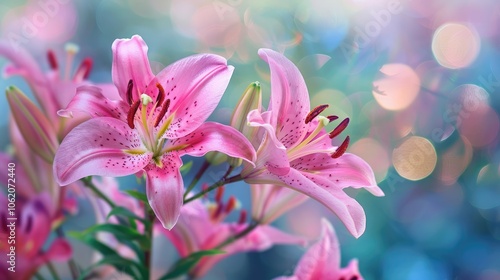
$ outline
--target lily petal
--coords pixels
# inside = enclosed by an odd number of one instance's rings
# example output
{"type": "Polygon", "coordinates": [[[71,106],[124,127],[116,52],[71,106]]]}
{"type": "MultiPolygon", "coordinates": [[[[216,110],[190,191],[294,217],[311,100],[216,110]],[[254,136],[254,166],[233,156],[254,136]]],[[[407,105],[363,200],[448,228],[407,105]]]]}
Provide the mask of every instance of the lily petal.
{"type": "Polygon", "coordinates": [[[116,86],[123,101],[127,101],[127,88],[130,80],[133,80],[132,100],[139,100],[140,94],[142,94],[150,82],[155,77],[153,76],[147,55],[148,47],[141,36],[135,35],[130,39],[118,39],[113,42],[112,49],[113,53],[112,76],[113,81],[116,86]]]}
{"type": "Polygon", "coordinates": [[[299,279],[309,280],[320,279],[327,279],[331,277],[337,276],[340,265],[340,250],[338,240],[332,226],[324,217],[322,220],[322,232],[320,240],[311,247],[303,256],[298,264],[294,274],[299,279]]]}
{"type": "Polygon", "coordinates": [[[208,54],[200,54],[191,56],[180,60],[170,65],[161,71],[151,83],[148,87],[147,93],[155,100],[158,90],[156,83],[159,82],[165,90],[165,98],[170,100],[170,106],[167,115],[173,115],[175,116],[164,137],[172,139],[181,137],[190,133],[200,126],[209,116],[217,106],[223,94],[227,87],[233,71],[234,67],[227,65],[227,60],[220,56],[208,54]]]}
{"type": "Polygon", "coordinates": [[[289,172],[290,166],[286,151],[286,147],[276,138],[276,133],[273,127],[269,123],[269,119],[271,115],[270,111],[261,114],[258,110],[254,110],[249,113],[248,117],[249,125],[257,127],[261,127],[266,130],[267,133],[265,134],[264,139],[259,148],[258,153],[258,162],[256,162],[256,166],[264,166],[276,175],[285,175],[289,172]]]}
{"type": "Polygon", "coordinates": [[[359,188],[364,188],[375,196],[384,196],[383,192],[377,185],[373,171],[366,161],[356,155],[347,153],[337,159],[333,159],[327,154],[316,153],[301,158],[301,159],[293,161],[291,164],[294,168],[301,170],[315,170],[315,173],[329,180],[338,188],[344,188],[348,187],[359,188]]]}
{"type": "Polygon", "coordinates": [[[217,151],[228,155],[232,157],[240,158],[253,165],[256,155],[254,148],[247,138],[242,135],[239,131],[232,127],[214,122],[206,122],[193,132],[181,138],[175,140],[172,145],[176,146],[179,145],[186,146],[179,151],[180,155],[187,154],[193,156],[202,156],[211,151],[217,151]]]}
{"type": "Polygon", "coordinates": [[[73,117],[73,112],[82,112],[94,117],[110,117],[122,120],[125,122],[127,117],[127,112],[130,106],[125,102],[121,100],[110,100],[104,96],[101,88],[94,86],[81,86],[76,89],[76,94],[68,105],[66,109],[58,111],[58,115],[64,117],[73,117]]]}
{"type": "Polygon", "coordinates": [[[148,165],[145,169],[147,176],[146,188],[148,200],[151,207],[165,229],[171,230],[177,222],[183,202],[183,196],[184,190],[182,178],[180,171],[180,167],[182,166],[182,162],[178,154],[174,152],[163,154],[161,161],[163,168],[153,164],[148,165]]]}
{"type": "Polygon", "coordinates": [[[43,193],[29,201],[22,209],[17,237],[19,244],[23,244],[19,251],[22,250],[22,254],[28,257],[32,257],[36,256],[50,234],[51,226],[48,210],[43,203],[43,196],[48,195],[49,194],[43,193]]]}
{"type": "Polygon", "coordinates": [[[346,194],[342,189],[336,188],[326,179],[320,176],[316,176],[309,173],[303,173],[291,167],[289,174],[282,176],[278,176],[268,172],[262,174],[258,177],[248,178],[244,181],[248,183],[266,183],[279,185],[291,188],[304,194],[316,200],[335,213],[354,237],[358,238],[364,232],[366,224],[366,217],[363,209],[358,202],[346,194]]]}
{"type": "Polygon", "coordinates": [[[56,150],[58,146],[58,141],[56,137],[56,133],[45,115],[39,110],[37,106],[18,89],[14,87],[9,87],[6,93],[9,104],[14,118],[23,137],[30,148],[36,153],[48,162],[52,162],[56,150]]]}
{"type": "Polygon", "coordinates": [[[66,136],[58,150],[55,157],[54,172],[56,179],[59,185],[66,185],[84,177],[92,175],[109,176],[113,177],[131,175],[141,170],[150,162],[152,155],[144,146],[136,130],[130,129],[127,124],[117,119],[105,117],[88,120],[74,129],[66,136]]]}
{"type": "Polygon", "coordinates": [[[269,224],[282,215],[291,209],[292,209],[306,201],[308,197],[292,189],[276,185],[266,184],[251,184],[252,204],[252,217],[264,224],[269,224]]]}
{"type": "Polygon", "coordinates": [[[289,60],[283,55],[275,51],[268,49],[261,49],[257,52],[261,58],[269,64],[271,76],[271,97],[268,110],[273,112],[271,123],[276,128],[278,138],[288,149],[296,145],[304,136],[308,129],[308,125],[305,123],[305,119],[310,109],[309,96],[305,82],[298,68],[289,60]]]}
{"type": "Polygon", "coordinates": [[[41,70],[34,58],[23,48],[19,46],[13,46],[3,42],[0,42],[0,56],[3,56],[9,60],[12,64],[4,74],[6,76],[13,75],[21,75],[33,89],[34,96],[45,112],[51,116],[55,115],[57,103],[54,96],[50,92],[48,89],[48,84],[49,82],[41,70]]]}
{"type": "MultiPolygon", "coordinates": [[[[265,225],[264,226],[260,226],[244,237],[239,239],[223,248],[226,253],[224,254],[210,256],[202,259],[195,267],[191,273],[193,276],[200,277],[204,275],[217,263],[223,259],[237,253],[252,251],[264,251],[277,244],[284,245],[294,245],[305,246],[307,242],[306,238],[291,235],[271,226],[265,225]]],[[[207,238],[207,242],[203,246],[207,249],[212,248],[229,237],[241,231],[249,225],[243,224],[222,224],[218,226],[218,231],[211,236],[207,238]]]]}

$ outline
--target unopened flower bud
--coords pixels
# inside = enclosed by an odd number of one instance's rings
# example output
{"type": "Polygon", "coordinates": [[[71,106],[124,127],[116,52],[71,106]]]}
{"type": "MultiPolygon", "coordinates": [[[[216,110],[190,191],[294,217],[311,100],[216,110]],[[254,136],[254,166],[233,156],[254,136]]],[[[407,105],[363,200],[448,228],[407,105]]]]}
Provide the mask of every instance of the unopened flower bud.
{"type": "Polygon", "coordinates": [[[53,161],[56,150],[58,146],[57,134],[47,118],[33,102],[21,92],[18,88],[12,86],[7,89],[6,94],[12,113],[14,119],[25,141],[31,149],[45,160],[50,163],[53,161]]]}

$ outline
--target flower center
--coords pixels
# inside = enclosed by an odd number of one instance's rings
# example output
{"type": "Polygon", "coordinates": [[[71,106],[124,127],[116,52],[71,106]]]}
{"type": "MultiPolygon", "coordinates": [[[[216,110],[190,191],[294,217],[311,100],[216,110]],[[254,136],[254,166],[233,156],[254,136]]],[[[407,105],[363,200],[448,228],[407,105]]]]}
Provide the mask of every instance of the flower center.
{"type": "MultiPolygon", "coordinates": [[[[336,128],[329,133],[317,137],[326,125],[339,118],[336,116],[330,116],[324,117],[319,115],[330,105],[324,104],[316,107],[309,112],[305,119],[305,123],[307,124],[313,121],[317,116],[319,120],[314,130],[303,140],[296,146],[287,151],[290,161],[303,156],[312,152],[332,152],[329,150],[325,151],[317,150],[320,148],[314,146],[327,137],[332,139],[340,135],[345,130],[349,123],[349,118],[344,119],[336,128]]],[[[348,135],[340,146],[331,154],[331,158],[337,158],[343,155],[347,149],[350,139],[348,135]]]]}
{"type": "Polygon", "coordinates": [[[155,101],[150,95],[143,93],[141,94],[138,100],[134,100],[133,90],[134,86],[133,80],[129,80],[127,87],[126,97],[130,107],[127,116],[127,123],[131,129],[137,129],[140,133],[143,142],[149,150],[153,152],[153,159],[158,159],[154,161],[159,162],[159,157],[163,154],[162,149],[164,145],[165,141],[162,137],[170,125],[173,119],[173,115],[171,115],[159,126],[161,122],[164,118],[170,106],[170,99],[165,99],[165,93],[161,84],[157,83],[158,93],[155,101]]]}
{"type": "MultiPolygon", "coordinates": [[[[60,73],[59,70],[59,63],[55,54],[53,50],[48,50],[47,55],[47,59],[49,63],[50,68],[55,71],[63,80],[70,80],[75,55],[78,53],[79,49],[78,45],[69,43],[65,45],[66,56],[64,72],[60,73]]],[[[80,64],[76,70],[73,76],[72,80],[78,83],[88,78],[90,74],[92,67],[93,63],[92,59],[87,57],[80,64]]]]}

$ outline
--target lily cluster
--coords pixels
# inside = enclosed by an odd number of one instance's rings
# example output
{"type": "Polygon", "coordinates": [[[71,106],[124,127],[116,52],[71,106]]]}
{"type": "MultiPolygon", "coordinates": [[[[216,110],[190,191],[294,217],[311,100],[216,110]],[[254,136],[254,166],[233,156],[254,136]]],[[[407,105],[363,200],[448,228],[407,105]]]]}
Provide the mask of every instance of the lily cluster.
{"type": "MultiPolygon", "coordinates": [[[[331,144],[348,126],[349,119],[343,119],[332,132],[325,130],[328,124],[337,121],[338,117],[320,115],[329,105],[310,108],[307,86],[298,68],[282,54],[269,49],[259,49],[259,55],[270,67],[271,94],[267,110],[262,106],[262,90],[259,82],[252,82],[241,96],[228,125],[207,121],[219,103],[230,82],[234,68],[221,56],[209,54],[194,55],[179,60],[154,75],[147,56],[148,47],[141,37],[136,35],[129,39],[118,39],[113,44],[112,84],[94,84],[87,80],[92,66],[91,59],[84,59],[71,79],[72,63],[77,47],[68,46],[66,68],[62,72],[53,50],[48,52],[49,73],[44,74],[29,54],[0,44],[0,53],[13,62],[5,73],[22,75],[31,87],[39,107],[17,88],[8,88],[7,95],[12,112],[11,131],[14,155],[26,171],[20,177],[31,179],[36,195],[29,191],[22,212],[26,230],[46,233],[37,237],[34,255],[44,252],[48,260],[64,239],[51,242],[56,249],[41,250],[51,232],[47,225],[58,228],[67,212],[63,206],[69,204],[66,189],[70,188],[83,199],[88,198],[95,209],[97,225],[75,236],[101,254],[90,269],[74,271],[74,275],[95,273],[101,276],[105,271],[96,269],[100,264],[124,272],[136,278],[152,278],[151,253],[155,237],[162,234],[175,246],[181,258],[161,279],[187,274],[194,278],[202,277],[218,262],[229,255],[241,252],[266,250],[275,244],[306,245],[307,239],[284,232],[270,224],[291,209],[311,198],[321,203],[340,219],[353,236],[358,237],[365,231],[366,221],[364,210],[354,198],[345,193],[346,188],[364,189],[377,196],[383,196],[382,190],[377,186],[372,169],[363,159],[347,152],[350,139],[347,135],[338,147],[331,144]],[[235,197],[224,198],[225,186],[242,180],[250,186],[252,202],[250,216],[235,197]],[[225,163],[228,171],[210,187],[206,183],[197,193],[193,191],[207,169],[216,164],[225,163]],[[122,192],[114,178],[129,175],[145,178],[145,190],[122,192]],[[191,170],[182,162],[188,157],[205,157],[205,162],[186,189],[184,185],[185,174],[191,170]],[[30,222],[30,215],[45,215],[35,221],[53,221],[41,224],[30,222]],[[229,219],[236,213],[237,221],[229,219]]],[[[331,223],[322,219],[322,234],[317,242],[309,248],[291,277],[282,279],[361,279],[355,259],[345,268],[340,268],[339,244],[331,223]]],[[[26,275],[36,274],[37,268],[29,268],[26,275]]]]}

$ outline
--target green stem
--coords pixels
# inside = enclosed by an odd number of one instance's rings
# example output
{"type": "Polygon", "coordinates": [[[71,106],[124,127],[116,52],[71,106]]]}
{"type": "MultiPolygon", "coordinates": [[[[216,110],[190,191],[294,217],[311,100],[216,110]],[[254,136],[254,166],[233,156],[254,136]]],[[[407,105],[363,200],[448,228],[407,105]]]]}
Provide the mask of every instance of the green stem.
{"type": "Polygon", "coordinates": [[[206,189],[189,198],[184,200],[184,204],[186,204],[199,198],[203,196],[207,193],[211,191],[216,189],[221,186],[227,184],[243,180],[241,174],[239,174],[232,177],[226,179],[225,177],[224,177],[206,189]]]}
{"type": "Polygon", "coordinates": [[[210,164],[209,162],[205,160],[199,170],[196,174],[191,182],[187,188],[184,194],[184,201],[191,190],[192,190],[199,181],[203,175],[210,166],[210,164]]]}
{"type": "MultiPolygon", "coordinates": [[[[71,257],[68,261],[68,265],[73,279],[75,280],[78,279],[80,272],[79,274],[79,269],[73,257],[71,257]]],[[[60,238],[65,238],[65,235],[63,230],[60,226],[59,228],[57,228],[56,232],[60,238]]]]}
{"type": "Polygon", "coordinates": [[[259,226],[259,223],[256,221],[252,221],[244,230],[235,235],[230,237],[216,247],[214,248],[217,249],[221,249],[226,246],[234,242],[243,237],[244,237],[250,233],[259,226]]]}
{"type": "Polygon", "coordinates": [[[46,264],[54,280],[60,280],[60,278],[55,268],[51,262],[47,262],[47,264],[46,264]]]}
{"type": "Polygon", "coordinates": [[[116,204],[112,201],[103,193],[92,183],[91,177],[87,177],[81,179],[85,186],[91,189],[95,194],[106,202],[111,208],[115,208],[116,206],[116,204]]]}
{"type": "Polygon", "coordinates": [[[149,206],[146,206],[145,209],[146,213],[145,214],[146,220],[147,218],[149,222],[145,224],[145,234],[147,238],[148,242],[147,247],[144,251],[144,255],[145,265],[148,270],[148,272],[151,272],[152,259],[153,241],[153,230],[155,218],[155,214],[149,206]]]}

